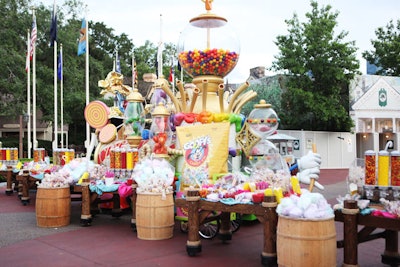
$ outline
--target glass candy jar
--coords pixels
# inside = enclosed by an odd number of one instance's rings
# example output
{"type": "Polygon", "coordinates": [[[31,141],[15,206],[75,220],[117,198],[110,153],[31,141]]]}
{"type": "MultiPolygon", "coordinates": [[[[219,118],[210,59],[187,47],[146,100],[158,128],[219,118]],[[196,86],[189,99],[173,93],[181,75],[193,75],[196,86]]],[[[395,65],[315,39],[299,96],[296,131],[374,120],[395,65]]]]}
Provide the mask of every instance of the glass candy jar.
{"type": "Polygon", "coordinates": [[[128,103],[127,104],[124,114],[125,118],[125,134],[128,141],[131,147],[138,147],[139,144],[142,138],[141,135],[145,123],[144,108],[143,102],[144,100],[142,96],[135,87],[132,92],[128,95],[126,99],[128,103]]]}

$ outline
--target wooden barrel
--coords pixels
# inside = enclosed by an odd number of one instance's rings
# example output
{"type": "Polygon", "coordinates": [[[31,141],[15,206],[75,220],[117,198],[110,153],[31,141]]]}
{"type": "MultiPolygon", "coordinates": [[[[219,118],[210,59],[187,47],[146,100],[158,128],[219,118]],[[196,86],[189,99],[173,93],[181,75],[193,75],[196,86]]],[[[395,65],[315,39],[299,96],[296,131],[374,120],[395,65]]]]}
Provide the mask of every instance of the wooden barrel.
{"type": "Polygon", "coordinates": [[[58,227],[70,225],[71,206],[70,187],[65,187],[63,188],[38,188],[36,196],[36,216],[37,226],[42,227],[58,227]]]}
{"type": "Polygon", "coordinates": [[[163,198],[161,194],[141,193],[137,193],[136,208],[136,219],[137,235],[139,239],[148,240],[160,240],[172,238],[174,226],[174,205],[172,193],[166,194],[166,198],[163,198]]]}
{"type": "Polygon", "coordinates": [[[334,218],[332,218],[317,220],[290,218],[285,216],[279,216],[277,230],[277,257],[278,265],[287,267],[300,266],[317,266],[332,267],[336,266],[337,249],[336,246],[336,232],[334,218]]]}

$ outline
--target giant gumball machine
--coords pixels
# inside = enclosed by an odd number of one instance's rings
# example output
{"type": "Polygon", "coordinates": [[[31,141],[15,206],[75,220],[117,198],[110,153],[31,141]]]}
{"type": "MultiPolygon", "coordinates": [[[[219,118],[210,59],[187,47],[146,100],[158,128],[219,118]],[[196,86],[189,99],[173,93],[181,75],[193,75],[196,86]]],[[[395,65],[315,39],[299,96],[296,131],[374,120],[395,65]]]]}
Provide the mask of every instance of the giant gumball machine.
{"type": "Polygon", "coordinates": [[[178,44],[178,59],[181,66],[193,79],[192,83],[196,86],[188,110],[183,110],[183,112],[192,112],[199,113],[206,110],[210,112],[225,112],[229,113],[237,111],[249,100],[249,97],[253,98],[257,95],[253,91],[246,95],[247,100],[241,97],[240,101],[235,101],[239,94],[243,92],[249,85],[247,82],[238,89],[236,96],[231,98],[229,105],[224,95],[224,82],[223,78],[233,70],[239,59],[240,50],[239,39],[228,23],[227,19],[211,12],[211,1],[207,0],[205,2],[206,13],[201,14],[191,19],[188,26],[184,30],[181,35],[178,44]]]}

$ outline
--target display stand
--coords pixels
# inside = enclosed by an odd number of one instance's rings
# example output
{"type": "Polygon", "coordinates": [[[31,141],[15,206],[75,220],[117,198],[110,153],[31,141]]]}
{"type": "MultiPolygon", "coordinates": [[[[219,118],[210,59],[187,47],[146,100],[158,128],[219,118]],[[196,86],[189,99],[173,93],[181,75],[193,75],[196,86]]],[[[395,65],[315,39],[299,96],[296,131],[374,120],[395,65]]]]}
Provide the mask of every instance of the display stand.
{"type": "Polygon", "coordinates": [[[228,205],[221,202],[212,202],[204,200],[200,198],[199,191],[195,190],[191,191],[188,191],[185,198],[175,199],[175,203],[176,207],[184,208],[188,208],[188,239],[186,245],[186,249],[189,256],[194,256],[202,251],[202,246],[199,234],[199,227],[212,211],[221,211],[221,225],[218,236],[224,243],[232,239],[232,233],[230,229],[230,213],[234,212],[242,214],[254,214],[263,225],[264,237],[264,243],[261,255],[261,261],[264,266],[277,266],[277,261],[276,238],[276,233],[278,218],[276,211],[277,203],[274,197],[264,197],[264,201],[260,204],[242,204],[228,205]]]}
{"type": "MultiPolygon", "coordinates": [[[[82,226],[90,226],[92,222],[92,218],[93,218],[92,214],[98,214],[99,212],[98,208],[98,204],[107,202],[111,202],[108,200],[100,200],[98,194],[90,191],[89,186],[89,182],[83,182],[78,185],[74,185],[72,188],[72,193],[80,193],[82,196],[82,201],[81,218],[80,222],[82,226]]],[[[122,216],[122,212],[120,208],[120,197],[118,191],[110,192],[114,194],[112,200],[113,204],[113,208],[111,212],[112,217],[118,217],[122,216]]]]}
{"type": "Polygon", "coordinates": [[[360,215],[356,200],[344,200],[344,209],[335,211],[335,221],[343,222],[344,224],[343,230],[344,238],[343,240],[337,242],[337,248],[344,248],[344,261],[343,266],[358,266],[358,244],[381,238],[385,238],[385,250],[381,256],[381,263],[392,266],[396,266],[400,265],[400,256],[398,248],[398,232],[400,229],[400,219],[395,219],[370,215],[360,215]],[[359,232],[358,227],[360,225],[364,227],[359,232]],[[384,229],[379,232],[374,231],[377,229],[384,229]]]}

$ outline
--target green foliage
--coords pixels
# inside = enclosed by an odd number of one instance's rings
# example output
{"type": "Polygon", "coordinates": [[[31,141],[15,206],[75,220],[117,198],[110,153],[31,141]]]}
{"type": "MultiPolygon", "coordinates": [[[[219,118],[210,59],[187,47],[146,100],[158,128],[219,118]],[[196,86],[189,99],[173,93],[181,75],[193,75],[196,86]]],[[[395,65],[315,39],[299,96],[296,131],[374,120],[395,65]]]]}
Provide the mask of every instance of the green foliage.
{"type": "Polygon", "coordinates": [[[376,65],[378,68],[377,74],[380,75],[396,76],[400,76],[400,20],[397,20],[397,25],[391,20],[386,26],[386,28],[380,27],[375,30],[376,40],[371,40],[371,44],[373,45],[374,49],[370,51],[364,51],[362,54],[365,59],[370,62],[376,65]]]}
{"type": "Polygon", "coordinates": [[[255,104],[258,104],[261,99],[265,100],[267,103],[271,104],[271,106],[275,111],[278,115],[282,112],[281,107],[281,103],[282,99],[281,98],[282,90],[280,84],[284,78],[282,75],[277,75],[270,77],[264,77],[262,81],[250,85],[248,89],[257,92],[257,97],[244,105],[241,113],[247,117],[253,109],[255,104]]]}
{"type": "Polygon", "coordinates": [[[347,42],[343,41],[348,32],[341,32],[334,37],[334,30],[337,25],[336,19],[339,13],[331,11],[331,5],[319,8],[317,2],[311,1],[312,10],[306,14],[307,22],[301,23],[295,13],[292,19],[285,20],[288,26],[288,35],[279,35],[275,42],[280,51],[279,55],[275,56],[276,60],[272,66],[272,70],[281,71],[289,76],[286,85],[286,89],[282,95],[281,120],[284,129],[320,130],[329,131],[349,131],[352,125],[351,119],[348,112],[348,102],[343,101],[348,98],[348,85],[350,81],[358,71],[359,63],[356,57],[355,41],[347,42]]]}
{"type": "MultiPolygon", "coordinates": [[[[0,106],[0,115],[11,116],[17,116],[27,111],[27,75],[25,71],[27,32],[31,30],[32,20],[31,1],[23,0],[0,0],[0,31],[2,38],[2,43],[0,47],[0,106]]],[[[78,145],[83,144],[86,138],[84,112],[86,101],[85,55],[77,56],[77,46],[82,19],[81,15],[85,5],[81,0],[67,0],[62,7],[57,9],[57,21],[58,31],[57,36],[58,56],[61,45],[63,49],[63,90],[64,124],[69,126],[69,143],[78,145]]],[[[98,81],[103,80],[112,69],[116,50],[120,56],[122,74],[130,78],[132,72],[132,52],[134,51],[138,77],[142,77],[144,73],[155,73],[156,68],[155,64],[157,47],[148,40],[143,46],[135,47],[126,34],[116,35],[113,29],[100,22],[89,21],[89,102],[101,98],[98,81]]],[[[54,118],[54,48],[49,46],[52,6],[47,7],[40,3],[35,10],[38,36],[36,44],[36,110],[43,113],[42,121],[52,122],[54,118]]],[[[176,47],[172,44],[164,44],[163,63],[163,75],[168,78],[172,57],[176,53],[176,47]]],[[[61,114],[61,105],[58,99],[58,114],[61,114]]],[[[58,81],[58,98],[60,99],[60,81],[58,81]]],[[[33,78],[31,74],[31,87],[33,78]]]]}

